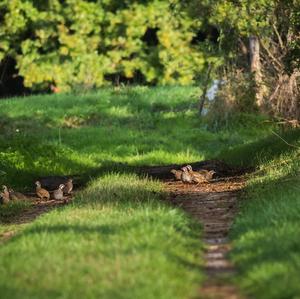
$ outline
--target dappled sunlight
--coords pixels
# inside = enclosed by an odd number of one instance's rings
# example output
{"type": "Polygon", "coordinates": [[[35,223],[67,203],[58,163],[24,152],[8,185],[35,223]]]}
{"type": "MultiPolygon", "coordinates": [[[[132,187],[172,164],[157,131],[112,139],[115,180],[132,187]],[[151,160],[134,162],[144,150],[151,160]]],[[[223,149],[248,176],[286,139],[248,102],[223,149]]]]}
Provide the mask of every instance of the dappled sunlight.
{"type": "MultiPolygon", "coordinates": [[[[40,95],[19,99],[5,100],[0,103],[0,141],[1,159],[0,166],[5,175],[0,177],[0,183],[6,182],[15,187],[31,186],[31,182],[38,176],[53,175],[71,175],[81,173],[93,173],[95,169],[107,164],[107,161],[132,165],[158,165],[174,163],[182,163],[186,161],[197,161],[218,156],[222,151],[248,141],[249,137],[245,136],[239,136],[237,131],[231,132],[212,132],[206,129],[205,125],[191,106],[196,101],[197,89],[193,87],[159,87],[155,88],[143,87],[114,89],[110,88],[102,89],[98,91],[80,95],[40,95]]],[[[257,138],[258,134],[249,138],[257,138]]]]}
{"type": "Polygon", "coordinates": [[[191,162],[204,160],[204,155],[202,155],[193,150],[190,150],[188,147],[185,152],[176,152],[165,150],[156,150],[152,151],[142,154],[138,154],[134,156],[130,157],[129,156],[126,160],[131,164],[142,165],[160,165],[176,163],[181,164],[179,163],[184,163],[187,161],[191,162]]]}

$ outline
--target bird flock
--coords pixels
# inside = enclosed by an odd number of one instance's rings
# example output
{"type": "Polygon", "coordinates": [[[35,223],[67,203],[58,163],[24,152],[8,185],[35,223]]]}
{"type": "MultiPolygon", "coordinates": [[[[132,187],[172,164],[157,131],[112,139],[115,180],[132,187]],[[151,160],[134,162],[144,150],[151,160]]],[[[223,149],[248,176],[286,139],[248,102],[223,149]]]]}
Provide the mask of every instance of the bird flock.
{"type": "MultiPolygon", "coordinates": [[[[213,170],[207,171],[209,170],[202,169],[195,171],[193,170],[191,165],[187,165],[180,168],[180,170],[172,169],[171,172],[174,176],[175,180],[181,181],[185,184],[193,184],[208,183],[212,180],[214,175],[216,172],[213,170]]],[[[52,199],[57,200],[61,200],[68,203],[68,196],[72,193],[73,187],[73,181],[70,177],[66,183],[59,185],[54,191],[50,191],[45,188],[43,188],[40,181],[35,181],[36,189],[35,195],[41,200],[48,200],[52,199]]],[[[1,203],[6,204],[12,201],[19,201],[33,199],[21,193],[15,191],[11,188],[9,188],[5,185],[2,186],[3,190],[0,193],[1,203]]]]}
{"type": "Polygon", "coordinates": [[[185,165],[187,166],[183,166],[180,170],[173,169],[170,171],[174,176],[175,180],[179,180],[183,182],[185,184],[193,184],[208,183],[212,180],[214,175],[216,172],[213,170],[207,171],[209,170],[202,169],[198,171],[193,171],[192,166],[190,165],[185,165]]]}
{"type": "MultiPolygon", "coordinates": [[[[61,200],[65,202],[66,204],[68,201],[68,196],[71,195],[73,188],[73,181],[70,177],[65,184],[60,184],[57,189],[53,191],[49,191],[46,189],[42,187],[40,181],[36,181],[35,183],[36,187],[35,193],[37,197],[41,200],[48,200],[52,199],[57,200],[61,200]]],[[[32,198],[25,195],[19,192],[14,191],[12,188],[9,188],[5,185],[3,185],[2,188],[3,189],[0,193],[1,202],[2,204],[6,204],[10,202],[11,201],[16,201],[31,200],[32,198]]]]}

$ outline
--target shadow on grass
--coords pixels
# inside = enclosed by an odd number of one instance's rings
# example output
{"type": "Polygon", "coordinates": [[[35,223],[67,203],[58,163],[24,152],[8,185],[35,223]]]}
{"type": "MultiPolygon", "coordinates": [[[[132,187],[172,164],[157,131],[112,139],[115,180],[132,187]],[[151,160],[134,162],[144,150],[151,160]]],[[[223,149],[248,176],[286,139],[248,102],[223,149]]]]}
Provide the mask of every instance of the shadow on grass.
{"type": "MultiPolygon", "coordinates": [[[[248,166],[256,166],[263,162],[277,158],[281,155],[291,153],[289,152],[295,151],[295,147],[287,144],[282,140],[279,137],[272,135],[258,140],[254,142],[238,146],[237,146],[231,150],[225,150],[219,154],[219,158],[222,159],[228,163],[235,165],[248,166]]],[[[282,134],[285,141],[300,148],[299,142],[300,138],[300,129],[295,129],[282,134]]]]}
{"type": "MultiPolygon", "coordinates": [[[[40,288],[36,288],[38,289],[34,291],[31,289],[29,290],[25,288],[19,289],[21,288],[9,286],[8,284],[4,284],[3,282],[0,282],[0,285],[1,293],[5,294],[6,298],[37,298],[41,296],[41,292],[40,288]]],[[[50,289],[43,288],[42,293],[43,298],[58,298],[63,296],[63,292],[62,290],[58,290],[50,289]]]]}

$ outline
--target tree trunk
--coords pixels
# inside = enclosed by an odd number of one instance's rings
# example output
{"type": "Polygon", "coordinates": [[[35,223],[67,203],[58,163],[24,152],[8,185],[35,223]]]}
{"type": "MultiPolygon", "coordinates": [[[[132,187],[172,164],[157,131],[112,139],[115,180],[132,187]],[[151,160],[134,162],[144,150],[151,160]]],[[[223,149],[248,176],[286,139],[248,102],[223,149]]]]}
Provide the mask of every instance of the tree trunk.
{"type": "Polygon", "coordinates": [[[260,60],[260,45],[259,40],[257,36],[250,36],[249,41],[250,62],[250,69],[253,75],[254,82],[255,86],[255,100],[258,107],[262,107],[263,103],[263,89],[262,76],[260,60]]]}

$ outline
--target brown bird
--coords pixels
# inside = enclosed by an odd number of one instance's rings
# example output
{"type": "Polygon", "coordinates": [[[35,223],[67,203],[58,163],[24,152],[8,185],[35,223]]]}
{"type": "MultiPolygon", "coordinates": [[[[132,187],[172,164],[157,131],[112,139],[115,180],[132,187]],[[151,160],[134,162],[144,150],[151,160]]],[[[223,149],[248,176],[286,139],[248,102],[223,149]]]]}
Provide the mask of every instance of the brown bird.
{"type": "Polygon", "coordinates": [[[53,198],[57,200],[63,200],[64,198],[63,194],[63,190],[65,187],[65,185],[64,184],[60,184],[57,190],[54,190],[53,194],[53,198]]]}
{"type": "Polygon", "coordinates": [[[38,181],[35,182],[36,186],[36,193],[38,197],[42,200],[44,199],[48,200],[50,199],[50,195],[48,191],[45,188],[44,190],[41,186],[41,183],[38,181]]]}
{"type": "Polygon", "coordinates": [[[208,181],[212,180],[214,175],[216,172],[213,170],[207,171],[209,170],[202,169],[197,172],[199,173],[205,176],[205,177],[208,181]]]}
{"type": "Polygon", "coordinates": [[[70,178],[65,184],[65,186],[63,190],[63,193],[67,194],[71,194],[71,193],[73,189],[73,180],[70,178]]]}
{"type": "Polygon", "coordinates": [[[28,199],[25,195],[19,192],[14,191],[11,187],[9,190],[10,199],[13,200],[24,200],[28,199]]]}
{"type": "Polygon", "coordinates": [[[186,167],[192,178],[193,182],[198,183],[209,182],[212,178],[215,173],[215,171],[211,170],[212,171],[205,170],[203,169],[197,172],[193,170],[191,165],[187,165],[186,167]]]}
{"type": "Polygon", "coordinates": [[[176,180],[181,180],[181,176],[183,171],[181,170],[177,170],[173,169],[170,171],[173,175],[174,173],[175,179],[176,180]]]}
{"type": "Polygon", "coordinates": [[[187,167],[182,167],[181,170],[182,170],[181,179],[184,184],[189,184],[193,182],[192,177],[189,172],[187,167]]]}
{"type": "Polygon", "coordinates": [[[0,192],[0,197],[2,198],[2,202],[3,204],[7,204],[10,200],[9,192],[7,186],[3,185],[2,188],[3,188],[3,192],[0,192]]]}

